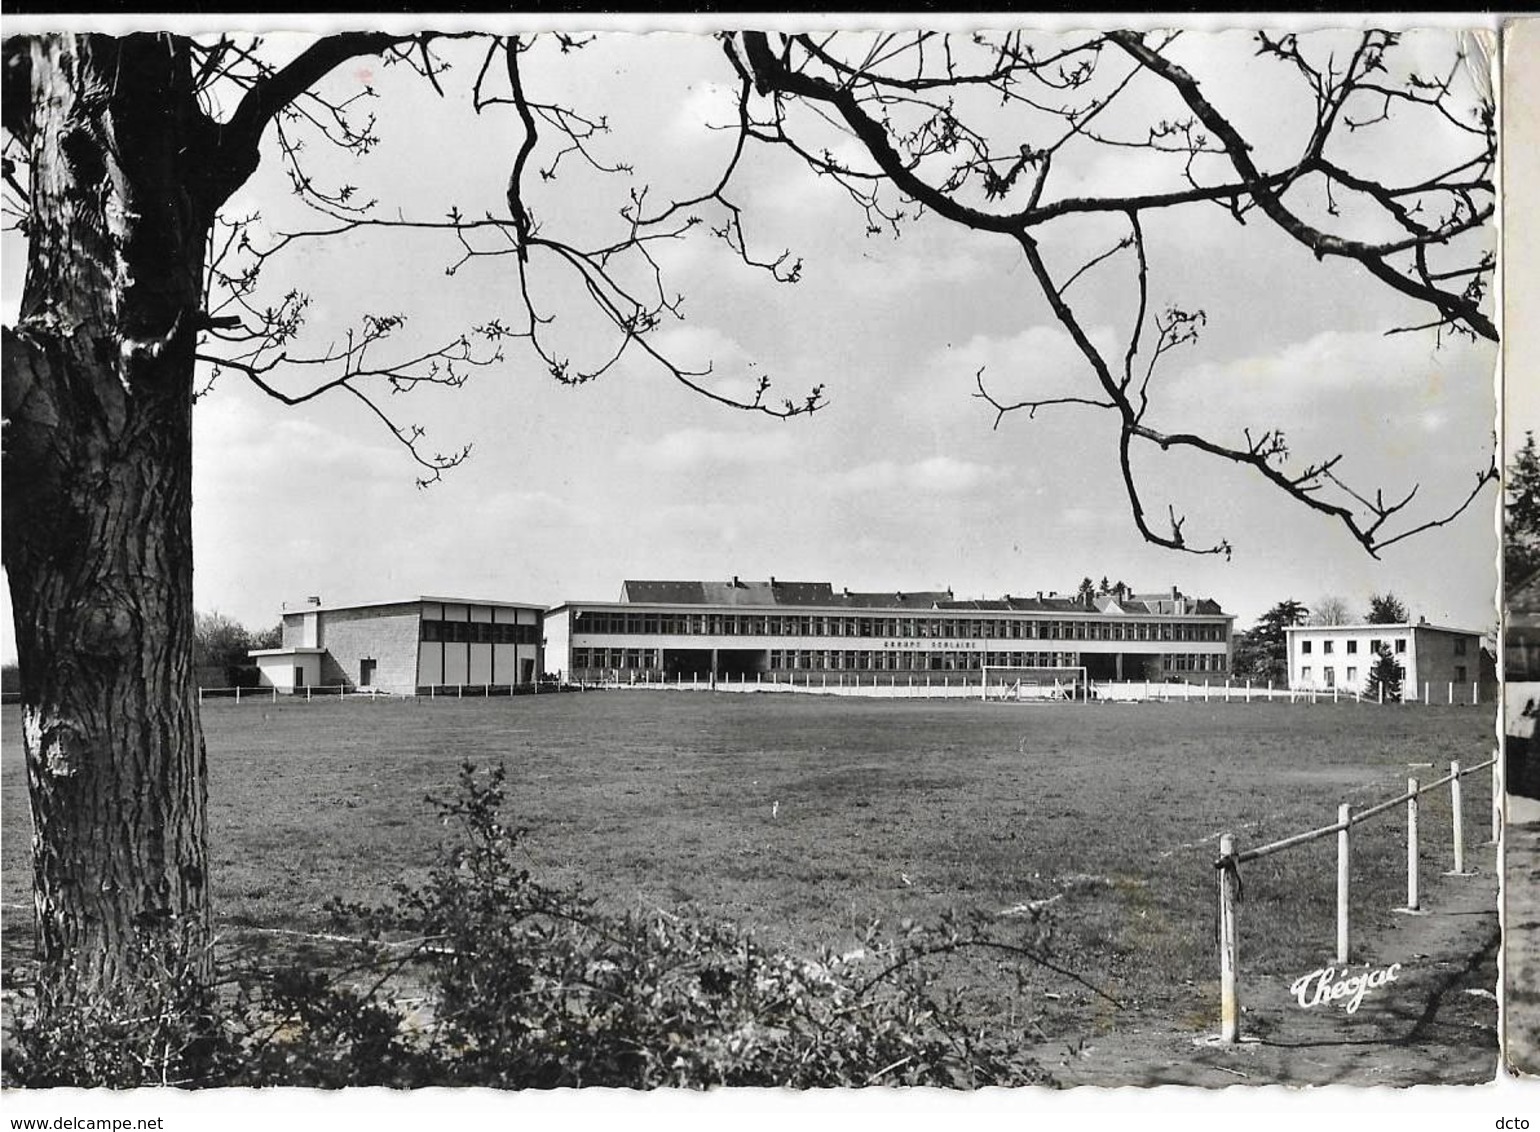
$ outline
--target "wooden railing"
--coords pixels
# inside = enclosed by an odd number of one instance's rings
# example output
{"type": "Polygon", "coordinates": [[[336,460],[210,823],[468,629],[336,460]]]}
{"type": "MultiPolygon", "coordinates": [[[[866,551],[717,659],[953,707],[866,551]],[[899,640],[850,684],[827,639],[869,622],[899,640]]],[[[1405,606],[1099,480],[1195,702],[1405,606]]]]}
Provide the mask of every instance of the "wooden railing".
{"type": "Polygon", "coordinates": [[[1353,813],[1349,803],[1340,803],[1336,822],[1237,853],[1232,834],[1221,835],[1215,868],[1218,872],[1218,909],[1221,995],[1221,1042],[1240,1042],[1240,1011],[1237,907],[1240,887],[1239,866],[1334,834],[1338,835],[1337,918],[1336,963],[1348,964],[1350,951],[1351,828],[1403,805],[1407,808],[1407,911],[1419,909],[1419,849],[1418,798],[1447,784],[1450,788],[1452,828],[1453,874],[1464,875],[1464,826],[1461,778],[1490,766],[1492,773],[1492,844],[1499,842],[1502,827],[1501,784],[1496,753],[1491,759],[1463,770],[1458,761],[1451,761],[1449,773],[1426,786],[1410,777],[1404,794],[1353,813]]]}

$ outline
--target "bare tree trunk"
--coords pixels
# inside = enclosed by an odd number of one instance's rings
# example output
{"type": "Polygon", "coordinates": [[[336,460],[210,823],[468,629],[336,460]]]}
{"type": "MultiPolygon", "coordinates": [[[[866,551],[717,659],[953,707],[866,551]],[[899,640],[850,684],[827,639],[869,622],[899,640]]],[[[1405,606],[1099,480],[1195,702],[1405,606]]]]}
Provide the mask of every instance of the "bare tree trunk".
{"type": "Polygon", "coordinates": [[[198,191],[200,139],[208,124],[196,107],[185,45],[168,36],[63,36],[6,43],[6,126],[27,144],[32,158],[28,269],[19,323],[4,340],[3,552],[16,618],[26,759],[34,826],[35,895],[41,959],[66,989],[98,989],[125,977],[139,948],[191,947],[194,964],[207,963],[208,902],[205,755],[192,683],[191,406],[204,251],[213,209],[198,191]]]}

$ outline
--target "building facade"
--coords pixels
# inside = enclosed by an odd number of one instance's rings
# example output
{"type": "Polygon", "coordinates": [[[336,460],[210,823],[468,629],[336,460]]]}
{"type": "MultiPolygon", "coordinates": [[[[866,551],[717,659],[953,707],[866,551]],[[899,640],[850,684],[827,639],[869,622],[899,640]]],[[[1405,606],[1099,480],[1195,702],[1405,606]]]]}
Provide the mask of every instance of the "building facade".
{"type": "Polygon", "coordinates": [[[901,681],[917,676],[979,671],[986,666],[1024,668],[1084,666],[1091,680],[1224,680],[1230,671],[1232,617],[1211,600],[1186,597],[1175,589],[1158,594],[1115,593],[1086,601],[1054,594],[984,600],[957,600],[950,591],[882,592],[836,591],[828,582],[786,582],[771,578],[767,581],[626,581],[617,602],[567,602],[546,612],[547,661],[569,681],[800,678],[811,674],[901,681]]]}
{"type": "Polygon", "coordinates": [[[251,651],[263,686],[291,692],[314,686],[409,693],[425,688],[465,685],[521,687],[535,684],[543,669],[543,608],[535,604],[421,596],[397,601],[355,605],[324,606],[316,603],[282,613],[283,636],[280,648],[251,651]]]}
{"type": "Polygon", "coordinates": [[[1294,626],[1286,629],[1290,686],[1296,690],[1364,692],[1380,649],[1387,650],[1400,668],[1404,699],[1440,703],[1490,702],[1495,692],[1495,662],[1483,652],[1481,632],[1420,623],[1294,626]]]}

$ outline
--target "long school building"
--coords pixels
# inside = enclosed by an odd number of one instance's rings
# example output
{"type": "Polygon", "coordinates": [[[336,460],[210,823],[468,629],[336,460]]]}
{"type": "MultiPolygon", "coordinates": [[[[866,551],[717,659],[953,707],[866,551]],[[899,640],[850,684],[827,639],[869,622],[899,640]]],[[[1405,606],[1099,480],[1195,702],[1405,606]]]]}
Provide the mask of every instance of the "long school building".
{"type": "Polygon", "coordinates": [[[576,681],[777,678],[799,679],[811,675],[902,680],[922,675],[980,671],[984,666],[1018,668],[1085,667],[1091,680],[1223,680],[1229,673],[1233,617],[1211,600],[1184,596],[1176,589],[1157,594],[1114,593],[1087,601],[1053,594],[985,600],[956,600],[950,591],[888,592],[837,591],[827,582],[785,582],[772,578],[767,581],[626,581],[618,602],[568,602],[547,611],[545,621],[547,665],[576,681]]]}

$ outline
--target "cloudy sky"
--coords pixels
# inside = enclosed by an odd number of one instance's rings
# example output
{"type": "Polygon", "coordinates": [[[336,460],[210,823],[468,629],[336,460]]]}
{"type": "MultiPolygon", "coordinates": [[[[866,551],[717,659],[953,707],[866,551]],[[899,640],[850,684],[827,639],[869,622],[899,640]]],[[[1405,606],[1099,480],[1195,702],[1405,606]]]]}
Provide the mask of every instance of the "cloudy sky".
{"type": "MultiPolygon", "coordinates": [[[[1482,628],[1493,624],[1495,488],[1453,523],[1370,557],[1339,527],[1236,468],[1142,451],[1135,464],[1153,516],[1174,505],[1192,542],[1231,541],[1231,559],[1174,554],[1140,540],[1117,471],[1117,428],[1103,411],[1070,407],[1002,420],[974,394],[979,370],[1000,398],[1089,391],[1087,370],[1009,243],[925,216],[893,234],[867,235],[863,215],[836,186],[778,153],[750,152],[732,189],[756,256],[802,258],[801,282],[777,286],[702,237],[660,251],[670,290],[686,298],[653,343],[724,391],[743,391],[762,373],[788,398],[822,385],[827,408],[788,422],[715,405],[640,360],[577,388],[558,385],[520,342],[458,390],[423,389],[385,402],[398,419],[424,425],[432,448],[474,447],[470,460],[424,491],[401,447],[353,400],[336,395],[287,409],[228,372],[195,408],[195,603],[259,627],[275,622],[283,605],[318,593],[329,603],[429,593],[545,602],[615,598],[625,577],[824,579],[854,589],[952,588],[960,597],[1073,589],[1083,575],[1213,597],[1245,625],[1278,600],[1343,596],[1356,609],[1387,588],[1432,621],[1482,628]]],[[[1284,428],[1297,463],[1337,454],[1353,484],[1399,496],[1418,484],[1418,518],[1437,518],[1462,501],[1488,456],[1495,423],[1494,348],[1385,330],[1423,317],[1348,264],[1322,263],[1260,221],[1241,226],[1214,206],[1186,209],[1148,222],[1152,306],[1205,310],[1201,340],[1164,358],[1152,384],[1151,423],[1241,443],[1244,429],[1284,428]]],[[[630,178],[585,176],[572,159],[532,199],[551,233],[584,243],[611,229],[629,188],[648,184],[653,199],[679,198],[707,185],[727,154],[734,78],[718,47],[704,36],[610,36],[573,55],[532,53],[526,81],[534,93],[609,119],[595,152],[635,167],[630,178]]],[[[453,203],[468,215],[497,211],[519,137],[510,113],[472,114],[464,93],[480,58],[468,57],[447,77],[442,100],[407,70],[360,63],[333,77],[339,97],[373,87],[381,146],[358,164],[316,156],[315,170],[381,201],[382,214],[440,218],[453,203]]],[[[365,312],[407,314],[401,349],[439,342],[490,318],[521,320],[509,261],[491,258],[446,275],[457,254],[449,237],[361,234],[300,248],[269,269],[270,302],[294,286],[312,295],[309,343],[324,348],[365,312]]],[[[1253,60],[1248,39],[1190,33],[1183,45],[1216,104],[1259,141],[1259,161],[1297,149],[1302,121],[1284,78],[1253,60]]],[[[1109,150],[1055,172],[1058,194],[1155,189],[1172,171],[1129,150],[1109,150]]],[[[577,361],[600,356],[606,344],[562,273],[537,261],[534,277],[553,341],[577,361]]],[[[1121,350],[1132,294],[1126,256],[1078,284],[1094,337],[1121,350]]],[[[231,210],[260,213],[273,231],[305,224],[271,160],[231,210]]],[[[1061,277],[1117,233],[1085,224],[1043,243],[1061,277]]],[[[1386,167],[1442,161],[1454,138],[1424,129],[1381,153],[1386,167]]],[[[1410,39],[1411,65],[1433,67],[1456,43],[1447,31],[1410,39]]],[[[13,311],[21,273],[4,273],[5,302],[13,311]]],[[[1153,87],[1140,106],[1154,118],[1165,112],[1153,87]]],[[[8,607],[0,652],[14,657],[8,607]]]]}

